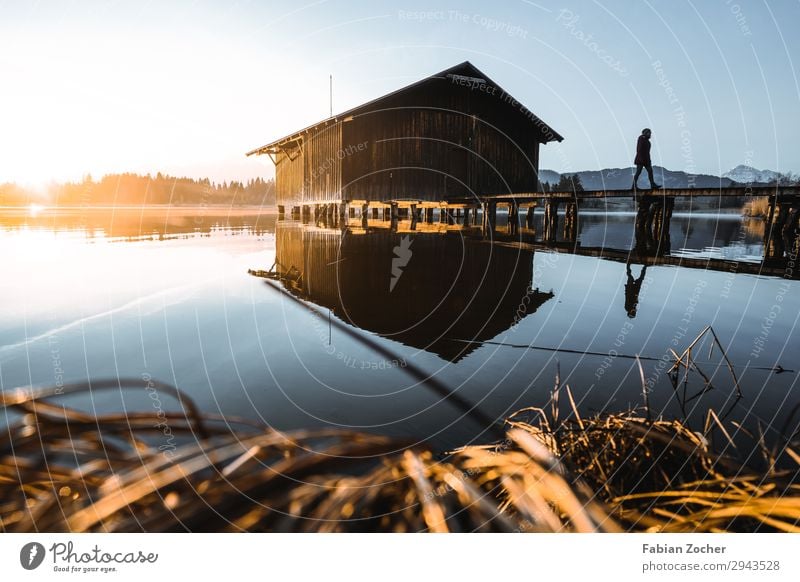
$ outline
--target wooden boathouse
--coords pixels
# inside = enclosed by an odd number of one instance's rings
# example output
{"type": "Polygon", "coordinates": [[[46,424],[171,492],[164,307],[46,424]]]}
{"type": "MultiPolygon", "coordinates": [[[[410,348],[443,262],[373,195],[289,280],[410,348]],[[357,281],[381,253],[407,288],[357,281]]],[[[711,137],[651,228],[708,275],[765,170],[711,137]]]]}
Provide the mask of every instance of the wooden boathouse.
{"type": "Polygon", "coordinates": [[[493,196],[538,192],[539,148],[543,144],[564,139],[560,135],[468,61],[250,151],[247,155],[269,155],[275,165],[277,202],[279,213],[347,216],[358,208],[362,216],[371,210],[375,218],[396,217],[398,213],[432,219],[434,208],[476,209],[493,196]]]}

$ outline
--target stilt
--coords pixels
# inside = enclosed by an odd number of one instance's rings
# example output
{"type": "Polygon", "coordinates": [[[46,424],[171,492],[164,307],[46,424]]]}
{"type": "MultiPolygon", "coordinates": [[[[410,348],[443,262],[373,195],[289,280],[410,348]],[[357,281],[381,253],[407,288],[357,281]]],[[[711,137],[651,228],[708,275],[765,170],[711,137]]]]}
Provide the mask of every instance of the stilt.
{"type": "Polygon", "coordinates": [[[790,240],[794,238],[797,233],[798,225],[800,218],[800,203],[795,202],[788,211],[786,219],[783,226],[782,234],[785,239],[790,240]]]}
{"type": "Polygon", "coordinates": [[[577,202],[571,202],[566,203],[563,233],[564,239],[568,241],[575,241],[577,238],[577,229],[578,213],[577,202]]]}
{"type": "Polygon", "coordinates": [[[512,200],[509,204],[508,220],[509,232],[510,234],[514,234],[518,231],[519,220],[518,216],[519,214],[519,206],[517,200],[512,200]]]}
{"type": "Polygon", "coordinates": [[[559,200],[550,198],[545,201],[544,232],[544,241],[550,243],[555,242],[557,238],[558,216],[558,212],[559,200]]]}
{"type": "Polygon", "coordinates": [[[535,228],[534,227],[534,220],[535,204],[531,204],[527,209],[526,222],[526,226],[531,229],[535,228]]]}
{"type": "Polygon", "coordinates": [[[643,196],[638,199],[637,206],[637,213],[635,223],[635,230],[638,232],[647,232],[648,228],[648,219],[650,211],[651,201],[650,197],[643,196]]]}
{"type": "Polygon", "coordinates": [[[411,229],[416,229],[416,224],[419,218],[418,209],[417,204],[412,204],[410,207],[411,229]]]}

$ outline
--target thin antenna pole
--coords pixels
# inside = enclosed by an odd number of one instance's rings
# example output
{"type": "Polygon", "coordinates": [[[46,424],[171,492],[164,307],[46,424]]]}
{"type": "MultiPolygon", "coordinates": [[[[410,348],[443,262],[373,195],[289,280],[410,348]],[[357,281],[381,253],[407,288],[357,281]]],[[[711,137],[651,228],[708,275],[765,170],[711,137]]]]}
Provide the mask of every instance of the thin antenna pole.
{"type": "Polygon", "coordinates": [[[329,77],[329,95],[330,111],[330,115],[328,116],[332,117],[332,73],[329,77]]]}

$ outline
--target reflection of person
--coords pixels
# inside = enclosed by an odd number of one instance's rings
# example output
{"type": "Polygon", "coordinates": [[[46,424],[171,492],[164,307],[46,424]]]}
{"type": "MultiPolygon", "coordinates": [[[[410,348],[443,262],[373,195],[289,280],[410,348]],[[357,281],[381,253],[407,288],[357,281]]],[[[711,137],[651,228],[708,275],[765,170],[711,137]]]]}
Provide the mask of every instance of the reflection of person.
{"type": "Polygon", "coordinates": [[[625,309],[629,318],[635,318],[637,311],[640,290],[645,277],[646,269],[646,265],[643,265],[639,276],[635,281],[632,275],[630,263],[629,262],[626,266],[627,281],[625,285],[625,309]]]}
{"type": "Polygon", "coordinates": [[[632,189],[636,190],[638,186],[638,180],[643,168],[647,170],[649,180],[651,189],[658,189],[662,187],[655,183],[654,179],[650,153],[651,145],[650,141],[651,131],[649,128],[644,128],[638,139],[635,160],[636,170],[633,182],[632,189]]]}

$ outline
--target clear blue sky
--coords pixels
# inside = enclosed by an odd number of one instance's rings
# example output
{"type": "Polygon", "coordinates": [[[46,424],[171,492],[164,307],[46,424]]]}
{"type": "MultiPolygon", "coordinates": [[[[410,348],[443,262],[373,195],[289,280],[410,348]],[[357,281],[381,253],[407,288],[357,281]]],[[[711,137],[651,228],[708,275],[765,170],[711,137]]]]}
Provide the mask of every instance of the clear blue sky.
{"type": "Polygon", "coordinates": [[[268,158],[244,159],[245,151],[328,115],[328,74],[334,76],[334,110],[338,112],[468,59],[567,138],[563,143],[544,147],[541,167],[569,171],[631,165],[636,136],[644,126],[652,127],[654,162],[672,169],[719,174],[741,163],[783,171],[800,171],[799,1],[694,0],[507,2],[364,1],[116,2],[86,1],[0,2],[0,182],[11,179],[33,182],[117,171],[163,172],[239,180],[273,173],[268,158]]]}

